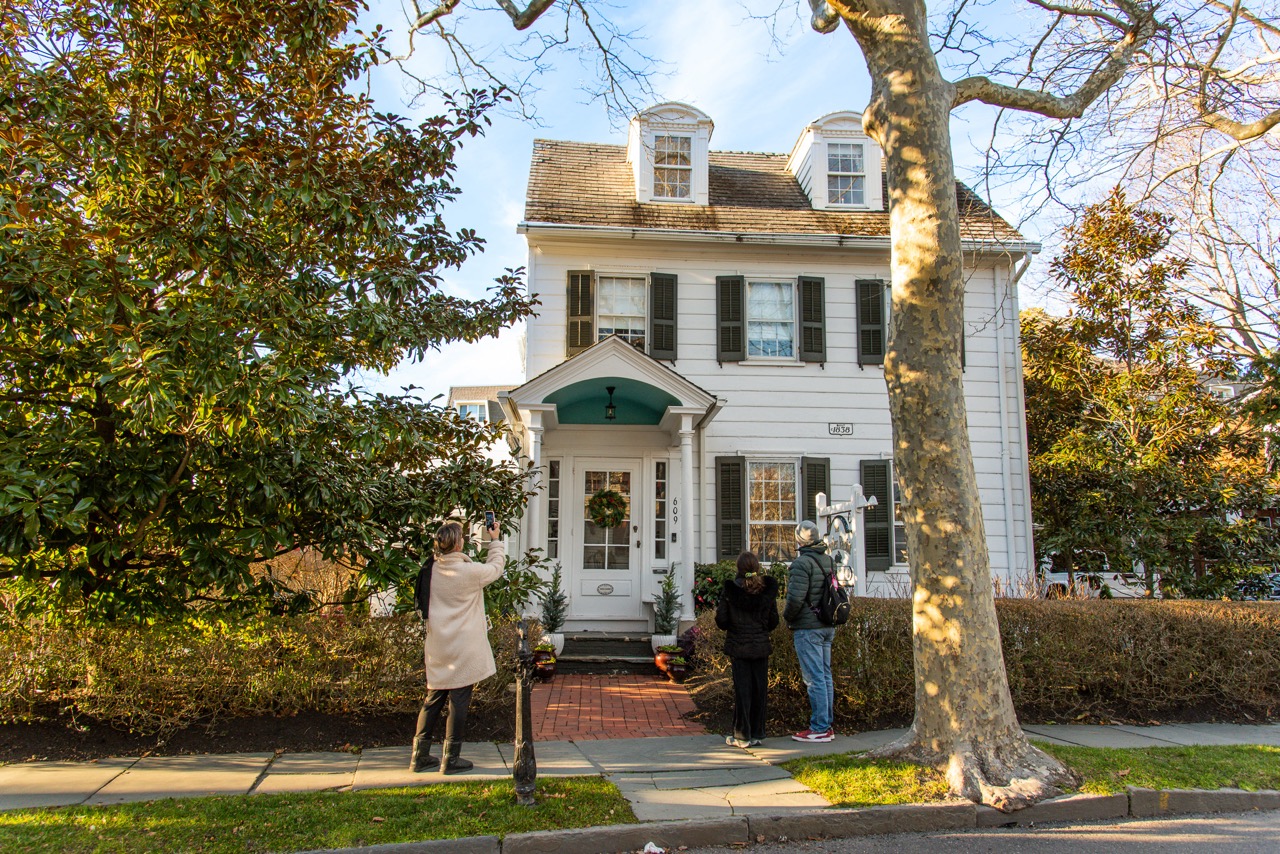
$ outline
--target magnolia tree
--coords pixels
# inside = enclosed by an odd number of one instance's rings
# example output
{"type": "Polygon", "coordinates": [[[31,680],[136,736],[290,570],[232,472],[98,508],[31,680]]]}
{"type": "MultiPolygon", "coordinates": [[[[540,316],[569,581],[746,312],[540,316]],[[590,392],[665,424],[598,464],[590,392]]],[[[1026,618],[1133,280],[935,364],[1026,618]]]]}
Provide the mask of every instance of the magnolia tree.
{"type": "MultiPolygon", "coordinates": [[[[934,36],[926,4],[904,0],[810,0],[813,28],[824,35],[843,28],[864,57],[873,87],[863,126],[884,150],[889,194],[892,254],[892,311],[885,367],[912,575],[916,693],[916,717],[907,735],[878,752],[945,768],[953,793],[1009,811],[1056,793],[1072,776],[1064,766],[1027,742],[1014,713],[1002,658],[982,515],[966,424],[960,352],[964,287],[950,120],[956,108],[975,102],[1056,120],[1075,119],[1165,44],[1171,31],[1160,3],[1099,0],[1062,4],[1032,0],[1024,8],[1043,17],[1046,28],[1021,57],[999,56],[1000,43],[982,38],[974,7],[959,3],[934,36]],[[992,57],[987,73],[946,76],[937,54],[948,51],[964,53],[969,70],[992,57]]],[[[517,29],[527,29],[557,9],[569,20],[576,17],[603,52],[603,72],[614,79],[622,65],[611,61],[617,42],[599,38],[598,21],[580,0],[533,0],[522,8],[507,0],[495,0],[517,29]]],[[[458,0],[415,6],[410,19],[458,43],[442,22],[458,10],[458,0]]],[[[1196,112],[1203,123],[1219,120],[1217,95],[1203,99],[1196,112]]]]}

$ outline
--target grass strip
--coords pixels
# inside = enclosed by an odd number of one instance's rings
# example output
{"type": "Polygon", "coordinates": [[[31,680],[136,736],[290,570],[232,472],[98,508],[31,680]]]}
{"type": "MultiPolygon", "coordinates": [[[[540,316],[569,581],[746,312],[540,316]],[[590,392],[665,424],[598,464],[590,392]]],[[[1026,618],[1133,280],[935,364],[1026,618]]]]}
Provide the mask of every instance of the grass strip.
{"type": "MultiPolygon", "coordinates": [[[[1121,793],[1128,786],[1162,789],[1280,789],[1280,747],[1249,745],[1130,748],[1123,749],[1074,747],[1040,743],[1036,744],[1074,769],[1083,778],[1078,792],[1097,794],[1121,793]]],[[[858,753],[795,759],[782,765],[797,779],[836,806],[847,807],[947,801],[949,790],[940,771],[907,763],[867,759],[858,753]]]]}
{"type": "Polygon", "coordinates": [[[0,813],[0,850],[31,852],[218,852],[273,852],[346,847],[615,824],[636,821],[630,807],[615,786],[599,777],[540,779],[534,808],[516,805],[512,780],[447,783],[423,787],[317,793],[171,799],[107,806],[34,809],[0,813]]]}

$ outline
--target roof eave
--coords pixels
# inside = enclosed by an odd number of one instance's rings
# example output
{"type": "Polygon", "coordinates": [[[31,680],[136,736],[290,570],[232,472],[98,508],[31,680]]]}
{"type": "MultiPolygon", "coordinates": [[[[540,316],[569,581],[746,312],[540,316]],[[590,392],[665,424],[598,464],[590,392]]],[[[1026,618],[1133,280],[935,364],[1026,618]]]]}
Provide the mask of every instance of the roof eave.
{"type": "MultiPolygon", "coordinates": [[[[891,248],[891,237],[824,233],[735,232],[687,229],[667,229],[588,225],[527,221],[521,221],[517,227],[517,233],[535,237],[565,235],[616,239],[680,241],[687,242],[828,247],[855,247],[887,250],[891,248]]],[[[1039,253],[1042,247],[1038,242],[1023,241],[974,240],[961,240],[962,252],[1000,253],[1020,256],[1039,253]]]]}

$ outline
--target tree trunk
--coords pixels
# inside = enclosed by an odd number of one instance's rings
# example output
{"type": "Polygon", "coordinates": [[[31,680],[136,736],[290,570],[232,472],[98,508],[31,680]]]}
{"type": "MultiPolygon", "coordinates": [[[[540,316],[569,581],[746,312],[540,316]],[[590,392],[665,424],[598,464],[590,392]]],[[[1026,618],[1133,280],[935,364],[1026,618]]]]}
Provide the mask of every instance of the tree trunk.
{"type": "Polygon", "coordinates": [[[863,125],[884,150],[888,173],[892,251],[892,303],[885,368],[894,437],[894,465],[900,483],[913,589],[913,643],[916,683],[915,718],[908,734],[874,753],[944,768],[953,794],[1011,811],[1058,793],[1074,779],[1070,771],[1026,740],[1013,709],[1002,653],[984,527],[968,435],[960,356],[964,292],[956,187],[950,142],[950,118],[955,86],[942,78],[929,45],[923,6],[906,0],[873,0],[862,5],[879,11],[843,15],[865,54],[874,88],[863,125]]]}

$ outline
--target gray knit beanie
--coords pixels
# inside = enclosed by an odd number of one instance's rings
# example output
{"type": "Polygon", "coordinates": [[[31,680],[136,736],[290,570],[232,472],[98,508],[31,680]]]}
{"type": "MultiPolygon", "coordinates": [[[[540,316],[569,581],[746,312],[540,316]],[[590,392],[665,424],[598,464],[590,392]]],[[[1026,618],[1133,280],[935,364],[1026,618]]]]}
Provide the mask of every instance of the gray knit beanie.
{"type": "Polygon", "coordinates": [[[817,544],[821,538],[817,525],[813,521],[807,520],[803,520],[795,529],[795,538],[797,546],[803,547],[817,544]]]}

